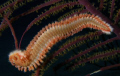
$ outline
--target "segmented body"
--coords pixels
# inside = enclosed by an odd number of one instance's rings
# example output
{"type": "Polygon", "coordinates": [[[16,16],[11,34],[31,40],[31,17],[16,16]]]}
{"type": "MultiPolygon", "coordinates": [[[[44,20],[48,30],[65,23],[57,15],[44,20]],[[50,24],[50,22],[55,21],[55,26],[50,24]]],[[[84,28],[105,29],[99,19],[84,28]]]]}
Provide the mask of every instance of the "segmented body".
{"type": "Polygon", "coordinates": [[[40,31],[38,33],[30,43],[27,47],[25,51],[16,50],[10,53],[9,58],[10,61],[12,65],[13,65],[18,68],[18,69],[22,71],[23,69],[26,73],[27,69],[30,71],[30,70],[34,70],[38,65],[39,67],[40,63],[43,63],[43,58],[46,57],[46,54],[53,45],[59,41],[68,37],[80,31],[85,28],[91,28],[95,29],[100,30],[105,33],[108,34],[110,34],[113,30],[113,29],[110,25],[105,22],[99,17],[94,15],[88,14],[78,14],[80,15],[76,15],[67,19],[63,21],[57,22],[50,24],[49,24],[44,28],[40,31]]]}

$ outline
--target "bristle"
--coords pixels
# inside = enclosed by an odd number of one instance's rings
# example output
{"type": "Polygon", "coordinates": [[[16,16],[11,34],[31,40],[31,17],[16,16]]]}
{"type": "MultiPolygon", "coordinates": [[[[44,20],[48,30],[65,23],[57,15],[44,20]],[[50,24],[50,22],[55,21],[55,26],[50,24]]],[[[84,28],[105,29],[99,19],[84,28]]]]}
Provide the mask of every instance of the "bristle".
{"type": "Polygon", "coordinates": [[[27,71],[27,67],[29,71],[33,70],[42,63],[45,62],[42,60],[46,57],[46,53],[49,52],[49,51],[53,45],[57,43],[59,41],[73,35],[78,32],[85,28],[91,28],[95,29],[100,30],[104,33],[107,34],[111,34],[111,33],[113,30],[114,29],[110,26],[111,25],[105,22],[99,17],[94,15],[86,14],[80,14],[78,15],[74,15],[73,17],[69,17],[69,18],[65,20],[61,20],[60,22],[57,22],[50,24],[44,28],[39,32],[38,33],[30,43],[27,48],[25,52],[24,50],[24,53],[20,51],[15,51],[10,53],[9,56],[10,57],[14,53],[18,52],[21,56],[21,57],[26,55],[26,57],[27,59],[23,61],[27,61],[25,62],[25,66],[21,66],[16,64],[15,65],[19,66],[18,70],[23,70],[23,68],[20,67],[24,67],[24,73],[25,72],[27,71]]]}

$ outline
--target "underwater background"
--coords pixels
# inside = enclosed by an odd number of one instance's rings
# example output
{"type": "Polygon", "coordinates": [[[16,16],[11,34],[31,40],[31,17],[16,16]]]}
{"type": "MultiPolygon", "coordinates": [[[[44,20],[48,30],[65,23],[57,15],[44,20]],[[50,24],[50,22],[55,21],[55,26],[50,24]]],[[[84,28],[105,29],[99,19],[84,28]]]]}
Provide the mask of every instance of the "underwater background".
{"type": "MultiPolygon", "coordinates": [[[[110,66],[117,64],[120,64],[120,53],[115,50],[119,50],[120,44],[120,32],[119,28],[120,24],[120,1],[118,0],[0,0],[0,23],[1,21],[0,28],[0,69],[0,76],[36,76],[37,73],[41,76],[84,76],[98,70],[103,67],[110,66]],[[14,41],[13,35],[11,32],[11,30],[4,20],[4,16],[7,16],[10,21],[15,32],[16,37],[19,45],[20,41],[20,40],[25,30],[27,29],[27,31],[24,36],[21,43],[20,48],[22,50],[26,49],[27,46],[36,34],[44,27],[50,23],[57,21],[65,20],[65,19],[79,14],[83,14],[85,13],[94,14],[99,16],[100,17],[106,22],[110,23],[110,24],[114,29],[114,31],[109,35],[103,33],[99,30],[92,29],[88,28],[84,29],[78,33],[65,39],[60,41],[53,46],[46,55],[48,56],[42,61],[44,61],[38,69],[33,70],[35,71],[30,71],[24,72],[19,70],[10,64],[9,59],[9,53],[15,50],[16,48],[15,39],[14,41]],[[111,41],[108,41],[106,44],[100,45],[93,50],[87,53],[82,56],[79,56],[79,53],[81,53],[86,50],[87,50],[96,45],[111,39],[116,37],[119,38],[111,41]],[[63,46],[67,46],[70,43],[74,42],[78,39],[80,39],[82,38],[84,39],[80,40],[66,48],[61,52],[58,55],[55,53],[60,49],[65,47],[63,46]],[[95,59],[96,56],[102,54],[104,55],[105,53],[114,52],[112,51],[117,52],[112,54],[98,58],[95,59]],[[34,19],[39,17],[40,15],[44,16],[42,17],[31,26],[28,26],[34,19]],[[93,9],[87,8],[87,2],[92,4],[88,6],[93,6],[94,8],[98,10],[98,12],[97,12],[93,9]],[[68,62],[67,60],[78,55],[79,57],[72,60],[68,62]],[[94,57],[94,59],[92,60],[86,61],[84,60],[90,57],[94,57]],[[6,6],[11,4],[14,2],[16,3],[11,6],[10,7],[6,6]],[[2,10],[2,8],[7,7],[6,9],[2,10]],[[79,63],[79,61],[85,62],[83,63],[79,63]],[[57,55],[54,58],[53,55],[57,55]]],[[[90,76],[120,76],[120,65],[116,67],[115,67],[96,73],[90,76]]]]}

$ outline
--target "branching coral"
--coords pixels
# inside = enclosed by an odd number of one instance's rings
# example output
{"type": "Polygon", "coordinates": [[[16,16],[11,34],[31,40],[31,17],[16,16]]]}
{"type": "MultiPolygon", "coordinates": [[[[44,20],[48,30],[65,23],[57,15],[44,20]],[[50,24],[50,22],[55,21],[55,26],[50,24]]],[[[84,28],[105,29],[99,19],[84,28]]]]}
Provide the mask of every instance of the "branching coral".
{"type": "MultiPolygon", "coordinates": [[[[95,73],[99,74],[100,71],[109,70],[116,70],[114,69],[120,70],[119,68],[115,68],[120,66],[119,59],[120,55],[118,54],[120,53],[119,46],[120,33],[119,29],[120,21],[119,19],[120,15],[119,6],[118,6],[120,2],[116,0],[75,0],[71,1],[67,0],[51,0],[47,1],[37,0],[11,0],[3,3],[0,7],[0,19],[1,17],[0,31],[1,39],[3,35],[4,37],[4,31],[8,29],[7,27],[9,27],[14,38],[15,48],[18,50],[14,52],[16,53],[10,53],[10,55],[15,55],[14,57],[10,57],[10,63],[11,61],[13,66],[14,64],[18,69],[22,71],[22,70],[26,71],[27,69],[32,70],[36,69],[35,73],[31,74],[33,75],[40,76],[38,75],[44,76],[48,75],[48,71],[49,71],[49,75],[56,75],[60,74],[60,70],[65,71],[60,75],[65,75],[69,72],[70,75],[73,75],[78,69],[82,72],[82,70],[87,70],[82,73],[78,73],[80,74],[77,76],[82,76],[87,75],[85,76],[94,75],[95,73]],[[67,32],[69,29],[61,31],[56,29],[58,32],[54,33],[56,34],[64,32],[65,34],[63,38],[63,35],[59,35],[54,38],[50,44],[53,44],[52,46],[47,46],[47,47],[43,49],[48,51],[49,48],[49,53],[44,52],[44,54],[39,54],[41,58],[40,62],[38,61],[34,64],[29,67],[25,67],[30,64],[25,62],[29,61],[27,58],[31,57],[33,53],[31,49],[30,49],[34,44],[40,35],[41,36],[45,31],[49,31],[46,29],[52,29],[53,26],[68,24],[72,22],[70,19],[82,14],[83,15],[88,15],[83,18],[83,22],[79,22],[84,24],[84,25],[79,33],[77,33],[77,24],[72,24],[76,26],[74,27],[70,27],[71,32],[67,32]],[[110,27],[111,31],[112,31],[111,27],[113,27],[113,32],[109,35],[104,34],[105,32],[109,30],[104,30],[105,26],[105,23],[111,24],[107,26],[107,27],[112,26],[110,27]],[[20,62],[15,63],[17,64],[12,63],[19,58],[23,60],[20,61],[26,64],[25,65],[24,67],[18,66],[16,65],[20,64],[20,62]],[[19,51],[20,49],[24,49],[29,43],[30,40],[30,44],[27,49],[30,52],[24,53],[22,53],[26,51],[19,51]],[[99,31],[87,29],[82,29],[87,27],[91,27],[99,30],[99,31]],[[89,69],[85,66],[89,67],[93,66],[98,67],[96,68],[98,69],[94,68],[89,69]],[[98,28],[100,20],[103,20],[103,24],[101,24],[98,28]],[[41,28],[42,30],[35,37],[34,36],[41,28]],[[91,24],[91,23],[97,24],[94,28],[91,24]],[[88,18],[93,18],[94,20],[89,23],[90,19],[88,18]],[[94,22],[95,19],[98,19],[95,23],[94,22]],[[65,38],[69,36],[72,36],[68,38],[65,38]],[[60,41],[56,44],[54,44],[58,41],[60,41]],[[100,28],[103,26],[104,28],[100,28]],[[33,42],[32,40],[31,42],[33,36],[33,42]],[[24,42],[28,40],[28,42],[24,42]],[[34,25],[39,25],[37,26],[34,25]],[[18,45],[19,42],[19,47],[18,45]]],[[[49,35],[45,34],[45,38],[40,39],[41,44],[47,42],[49,42],[47,38],[54,35],[49,35]]],[[[35,56],[39,52],[34,52],[35,56]]],[[[32,61],[36,58],[32,56],[33,60],[32,61]]],[[[40,45],[40,48],[44,46],[40,45]]],[[[72,19],[74,20],[72,21],[76,20],[78,19],[72,19]]],[[[35,46],[39,47],[38,45],[35,46]]]]}

